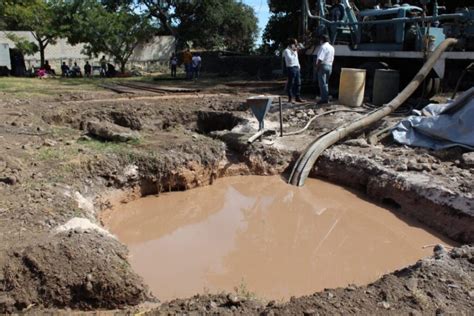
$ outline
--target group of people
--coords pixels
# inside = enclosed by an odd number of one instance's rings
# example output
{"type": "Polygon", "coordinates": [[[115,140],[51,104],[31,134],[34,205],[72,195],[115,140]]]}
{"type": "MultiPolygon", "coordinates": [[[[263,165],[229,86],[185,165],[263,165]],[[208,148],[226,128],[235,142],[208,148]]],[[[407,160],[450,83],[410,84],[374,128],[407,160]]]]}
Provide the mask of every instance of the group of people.
{"type": "MultiPolygon", "coordinates": [[[[93,76],[93,68],[89,61],[86,61],[83,67],[83,73],[80,66],[75,61],[71,67],[64,62],[62,62],[61,67],[61,77],[85,77],[89,78],[93,76]]],[[[112,77],[116,74],[115,66],[107,62],[106,58],[104,55],[100,61],[100,68],[99,75],[102,77],[112,77]]],[[[46,60],[44,64],[36,71],[36,75],[41,79],[46,78],[52,76],[56,76],[56,73],[47,60],[46,60]]]]}
{"type": "MultiPolygon", "coordinates": [[[[315,56],[315,64],[314,66],[317,73],[317,76],[320,93],[320,99],[317,104],[325,104],[329,102],[329,79],[332,73],[332,67],[335,55],[335,48],[329,43],[329,39],[327,35],[323,35],[318,39],[320,40],[319,47],[315,56]]],[[[287,48],[284,50],[283,55],[286,67],[288,77],[287,84],[288,102],[305,102],[301,98],[300,92],[301,88],[301,76],[300,72],[301,68],[298,55],[298,43],[296,39],[290,39],[287,48]]]]}
{"type": "MultiPolygon", "coordinates": [[[[187,80],[196,80],[199,78],[202,64],[202,59],[199,53],[192,53],[188,48],[183,54],[182,59],[182,63],[184,66],[187,80]]],[[[174,79],[177,75],[177,68],[179,64],[177,55],[174,52],[170,59],[170,63],[171,75],[174,79]]]]}
{"type": "MultiPolygon", "coordinates": [[[[64,61],[61,65],[61,77],[82,77],[83,75],[81,69],[75,61],[73,65],[74,66],[70,67],[64,61]]],[[[36,71],[36,75],[41,79],[43,79],[52,76],[52,77],[56,76],[56,72],[51,66],[46,59],[45,64],[36,71]]],[[[92,77],[92,67],[87,60],[84,66],[84,73],[86,77],[92,77]]]]}

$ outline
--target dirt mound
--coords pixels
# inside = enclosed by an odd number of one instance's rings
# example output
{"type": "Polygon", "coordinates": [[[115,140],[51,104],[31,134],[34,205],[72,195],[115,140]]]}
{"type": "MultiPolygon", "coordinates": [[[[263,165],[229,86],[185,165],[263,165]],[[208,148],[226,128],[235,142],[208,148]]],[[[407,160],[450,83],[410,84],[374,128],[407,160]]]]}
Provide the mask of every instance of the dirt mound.
{"type": "Polygon", "coordinates": [[[272,301],[264,305],[260,302],[237,295],[214,295],[196,296],[187,300],[179,299],[164,304],[151,313],[156,314],[220,314],[301,315],[368,314],[373,315],[391,314],[395,315],[406,314],[414,315],[429,314],[441,315],[447,313],[468,315],[474,310],[474,247],[464,246],[448,253],[442,248],[435,248],[435,252],[433,257],[421,260],[414,265],[385,276],[374,283],[367,286],[359,287],[353,286],[320,292],[309,296],[298,298],[292,298],[288,303],[278,304],[272,301]]]}
{"type": "Polygon", "coordinates": [[[70,307],[84,310],[102,308],[111,309],[138,304],[150,298],[147,288],[142,284],[142,280],[129,269],[126,259],[127,253],[126,248],[114,239],[89,231],[80,231],[77,230],[59,234],[46,241],[12,252],[4,268],[4,293],[0,292],[0,313],[10,312],[27,308],[32,306],[48,308],[52,307],[61,308],[70,307]]]}

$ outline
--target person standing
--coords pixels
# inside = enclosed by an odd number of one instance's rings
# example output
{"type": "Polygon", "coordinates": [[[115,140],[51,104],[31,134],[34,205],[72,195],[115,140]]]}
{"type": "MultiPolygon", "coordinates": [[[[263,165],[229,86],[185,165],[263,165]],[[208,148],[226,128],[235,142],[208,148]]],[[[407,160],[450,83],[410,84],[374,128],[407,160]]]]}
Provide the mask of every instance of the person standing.
{"type": "Polygon", "coordinates": [[[85,76],[89,78],[91,77],[92,69],[91,64],[90,66],[89,61],[86,61],[85,65],[84,66],[84,72],[85,76]]]}
{"type": "Polygon", "coordinates": [[[300,96],[301,84],[300,65],[298,55],[298,50],[297,46],[298,44],[296,39],[289,39],[288,43],[288,47],[284,50],[283,55],[288,75],[287,86],[288,100],[289,104],[293,102],[293,98],[297,102],[304,102],[300,96]]]}
{"type": "Polygon", "coordinates": [[[332,73],[332,66],[334,61],[335,51],[334,47],[329,43],[329,39],[327,35],[322,35],[320,38],[320,43],[321,45],[317,55],[316,67],[321,99],[318,102],[318,104],[325,104],[329,102],[329,79],[332,73]]]}
{"type": "Polygon", "coordinates": [[[198,53],[195,53],[193,57],[192,58],[192,78],[196,80],[199,78],[200,71],[201,67],[202,59],[198,53]]]}
{"type": "Polygon", "coordinates": [[[106,77],[107,73],[107,61],[105,55],[101,58],[100,63],[100,76],[102,77],[106,77]]]}
{"type": "Polygon", "coordinates": [[[175,53],[173,53],[170,59],[171,77],[175,78],[176,76],[178,60],[175,53]]]}
{"type": "Polygon", "coordinates": [[[188,48],[183,54],[183,63],[185,67],[186,77],[186,79],[191,79],[192,77],[192,60],[193,56],[190,50],[188,48]]]}

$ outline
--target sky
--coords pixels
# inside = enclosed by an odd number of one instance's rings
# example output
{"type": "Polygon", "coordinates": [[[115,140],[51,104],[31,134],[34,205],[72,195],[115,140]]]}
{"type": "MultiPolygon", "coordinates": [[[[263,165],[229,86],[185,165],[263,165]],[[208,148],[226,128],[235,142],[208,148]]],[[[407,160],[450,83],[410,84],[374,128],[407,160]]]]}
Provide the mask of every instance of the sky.
{"type": "Polygon", "coordinates": [[[260,33],[257,42],[257,44],[261,44],[262,42],[261,36],[263,31],[264,30],[270,16],[270,11],[269,9],[267,0],[243,0],[243,2],[253,7],[259,20],[259,25],[260,33]]]}

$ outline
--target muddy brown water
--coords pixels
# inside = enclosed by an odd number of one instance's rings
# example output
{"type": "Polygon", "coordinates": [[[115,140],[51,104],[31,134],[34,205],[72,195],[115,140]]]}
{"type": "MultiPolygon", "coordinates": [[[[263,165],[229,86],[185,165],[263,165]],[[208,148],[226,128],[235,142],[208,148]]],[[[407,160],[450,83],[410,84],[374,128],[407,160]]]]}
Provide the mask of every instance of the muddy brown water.
{"type": "Polygon", "coordinates": [[[286,184],[278,177],[245,176],[220,179],[210,186],[187,191],[162,194],[158,197],[150,196],[125,204],[118,205],[103,217],[106,225],[130,250],[130,262],[135,271],[142,276],[155,295],[163,301],[179,297],[189,297],[197,293],[229,291],[252,292],[259,298],[285,300],[292,296],[306,295],[326,288],[343,287],[351,284],[362,285],[374,281],[385,274],[414,263],[419,259],[432,254],[432,247],[422,247],[438,243],[449,245],[450,241],[437,236],[425,228],[395,214],[386,208],[376,205],[341,187],[318,180],[308,179],[304,187],[298,188],[286,184]]]}

